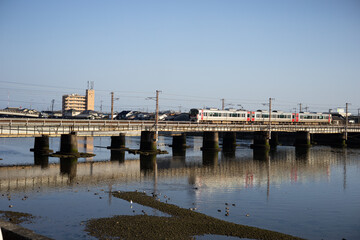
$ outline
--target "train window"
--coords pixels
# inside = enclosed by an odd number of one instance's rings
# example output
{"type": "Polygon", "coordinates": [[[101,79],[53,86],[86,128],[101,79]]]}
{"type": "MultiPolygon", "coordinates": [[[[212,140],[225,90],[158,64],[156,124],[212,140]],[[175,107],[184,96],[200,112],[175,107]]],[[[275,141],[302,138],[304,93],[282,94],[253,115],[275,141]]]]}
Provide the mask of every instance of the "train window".
{"type": "Polygon", "coordinates": [[[260,118],[261,115],[260,114],[256,114],[256,117],[259,118],[260,118]]]}
{"type": "Polygon", "coordinates": [[[265,118],[269,118],[269,115],[267,114],[262,114],[262,117],[265,118]]]}

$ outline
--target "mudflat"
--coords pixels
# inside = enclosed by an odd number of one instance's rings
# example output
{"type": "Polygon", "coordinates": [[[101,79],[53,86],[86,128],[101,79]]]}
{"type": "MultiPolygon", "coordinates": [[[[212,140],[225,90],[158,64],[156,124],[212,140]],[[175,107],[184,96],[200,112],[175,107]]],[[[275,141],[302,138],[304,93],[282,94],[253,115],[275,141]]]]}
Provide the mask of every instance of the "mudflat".
{"type": "Polygon", "coordinates": [[[254,239],[267,239],[271,240],[292,239],[302,239],[290,235],[263,229],[233,223],[211,217],[193,210],[181,208],[175,205],[158,201],[156,197],[149,196],[141,192],[112,192],[112,196],[153,208],[172,216],[166,217],[150,216],[143,213],[139,215],[128,216],[116,216],[108,218],[92,219],[87,222],[85,230],[92,236],[102,239],[190,239],[194,236],[207,234],[214,235],[220,235],[254,239]]]}

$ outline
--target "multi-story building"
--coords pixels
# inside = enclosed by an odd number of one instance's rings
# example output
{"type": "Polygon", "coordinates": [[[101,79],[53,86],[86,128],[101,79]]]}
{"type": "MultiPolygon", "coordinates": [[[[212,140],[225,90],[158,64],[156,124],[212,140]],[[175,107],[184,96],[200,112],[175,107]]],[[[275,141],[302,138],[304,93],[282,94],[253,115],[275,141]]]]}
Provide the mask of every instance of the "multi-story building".
{"type": "Polygon", "coordinates": [[[86,90],[86,94],[85,96],[77,94],[63,95],[62,100],[62,111],[64,114],[64,111],[72,109],[77,111],[94,110],[94,107],[95,93],[94,89],[88,89],[86,90]]]}

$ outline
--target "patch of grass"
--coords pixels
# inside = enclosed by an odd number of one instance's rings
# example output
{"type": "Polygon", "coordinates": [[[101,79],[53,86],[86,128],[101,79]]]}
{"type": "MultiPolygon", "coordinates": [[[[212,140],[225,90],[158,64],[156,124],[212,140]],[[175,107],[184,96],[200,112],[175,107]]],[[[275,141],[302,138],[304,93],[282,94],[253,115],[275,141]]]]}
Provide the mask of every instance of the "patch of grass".
{"type": "Polygon", "coordinates": [[[124,216],[115,216],[110,218],[92,219],[88,221],[85,230],[91,235],[100,239],[190,239],[194,236],[207,234],[231,236],[254,239],[274,239],[279,240],[284,239],[301,239],[292,236],[272,231],[262,229],[228,222],[218,219],[190,210],[178,207],[178,206],[157,201],[154,197],[147,196],[146,194],[138,192],[113,192],[113,196],[129,201],[130,200],[139,204],[157,209],[172,216],[173,217],[160,217],[144,215],[124,216]]]}

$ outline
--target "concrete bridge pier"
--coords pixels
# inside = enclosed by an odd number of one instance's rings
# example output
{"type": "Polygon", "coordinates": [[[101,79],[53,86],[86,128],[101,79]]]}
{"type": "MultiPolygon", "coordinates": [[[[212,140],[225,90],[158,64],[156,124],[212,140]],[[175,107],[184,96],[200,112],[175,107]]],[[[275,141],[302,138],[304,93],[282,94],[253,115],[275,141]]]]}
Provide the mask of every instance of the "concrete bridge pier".
{"type": "Polygon", "coordinates": [[[341,133],[339,134],[335,134],[334,139],[335,137],[334,142],[332,145],[332,146],[337,147],[346,147],[347,145],[346,137],[345,133],[341,133]]]}
{"type": "Polygon", "coordinates": [[[223,152],[235,152],[236,148],[236,132],[224,132],[223,135],[223,152]]]}
{"type": "Polygon", "coordinates": [[[220,151],[219,144],[219,137],[218,132],[209,131],[205,131],[203,134],[203,147],[200,149],[203,151],[220,151]]]}
{"type": "Polygon", "coordinates": [[[254,141],[252,147],[255,149],[261,148],[266,149],[270,149],[269,137],[269,133],[266,131],[257,131],[255,132],[254,133],[254,141]]]}
{"type": "Polygon", "coordinates": [[[346,147],[347,145],[345,134],[346,133],[339,133],[335,134],[314,134],[314,136],[313,138],[315,143],[322,145],[327,145],[335,147],[346,147]]]}
{"type": "Polygon", "coordinates": [[[360,146],[360,134],[358,133],[348,133],[348,138],[347,142],[346,142],[349,147],[355,147],[359,148],[360,146]]]}
{"type": "Polygon", "coordinates": [[[78,147],[77,136],[75,132],[73,132],[69,134],[62,134],[61,137],[60,149],[60,153],[69,154],[73,154],[78,155],[78,147]]]}
{"type": "Polygon", "coordinates": [[[156,152],[157,150],[157,146],[155,136],[155,132],[153,131],[142,131],[141,134],[140,151],[147,152],[156,152]]]}
{"type": "Polygon", "coordinates": [[[47,135],[43,135],[40,137],[35,137],[34,148],[30,149],[30,151],[38,153],[45,154],[53,152],[53,151],[49,149],[49,136],[47,135]]]}
{"type": "Polygon", "coordinates": [[[119,136],[111,136],[111,144],[110,149],[124,149],[125,147],[125,135],[124,133],[120,133],[119,136]]]}
{"type": "Polygon", "coordinates": [[[182,133],[181,135],[175,135],[173,136],[172,147],[176,149],[183,149],[187,147],[186,144],[186,133],[182,133]]]}
{"type": "Polygon", "coordinates": [[[297,131],[295,135],[295,144],[293,144],[297,147],[311,147],[311,136],[310,132],[304,131],[297,131]]]}

